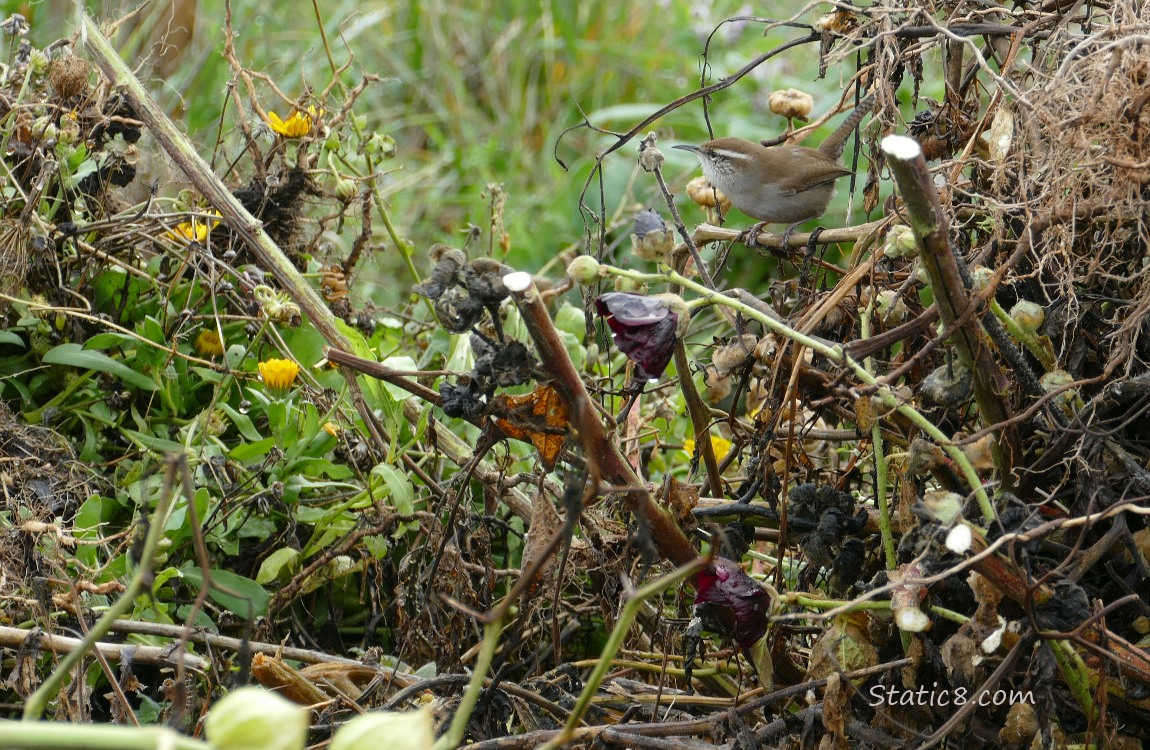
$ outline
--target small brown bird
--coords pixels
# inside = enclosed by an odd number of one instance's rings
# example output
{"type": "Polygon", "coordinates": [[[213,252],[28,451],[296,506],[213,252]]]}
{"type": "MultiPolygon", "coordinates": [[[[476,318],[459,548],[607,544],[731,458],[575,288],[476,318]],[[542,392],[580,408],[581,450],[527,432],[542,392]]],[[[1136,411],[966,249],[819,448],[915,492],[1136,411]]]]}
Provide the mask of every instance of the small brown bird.
{"type": "Polygon", "coordinates": [[[759,143],[732,137],[716,139],[700,145],[677,145],[673,147],[695,153],[701,163],[704,174],[713,186],[725,193],[733,205],[745,214],[760,220],[747,234],[750,245],[764,225],[772,223],[787,223],[783,244],[799,223],[820,216],[825,212],[833,193],[835,180],[852,173],[838,162],[849,135],[875,103],[875,95],[871,94],[860,102],[848,118],[817,148],[794,145],[763,146],[759,143]]]}

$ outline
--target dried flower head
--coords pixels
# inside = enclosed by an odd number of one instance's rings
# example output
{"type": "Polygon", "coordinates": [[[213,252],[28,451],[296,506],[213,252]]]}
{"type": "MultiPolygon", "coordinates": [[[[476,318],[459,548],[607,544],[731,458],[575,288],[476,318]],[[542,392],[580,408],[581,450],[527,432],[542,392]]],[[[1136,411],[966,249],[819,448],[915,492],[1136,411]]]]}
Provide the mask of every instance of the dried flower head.
{"type": "Polygon", "coordinates": [[[655,132],[651,132],[640,142],[638,163],[646,172],[653,172],[661,168],[665,158],[661,151],[655,145],[657,138],[655,132]]]}
{"type": "Polygon", "coordinates": [[[668,254],[674,247],[674,232],[666,223],[657,210],[648,208],[636,214],[634,229],[631,236],[633,253],[644,260],[661,262],[665,260],[668,254]]]}
{"type": "Polygon", "coordinates": [[[713,604],[728,608],[735,616],[735,640],[742,648],[750,648],[766,633],[771,602],[769,592],[746,574],[735,561],[718,557],[710,568],[699,573],[696,581],[697,591],[695,602],[713,604]]]}
{"type": "Polygon", "coordinates": [[[607,321],[617,346],[636,364],[638,377],[650,381],[658,380],[672,357],[676,340],[684,334],[689,324],[689,314],[685,302],[676,295],[665,294],[649,296],[617,292],[604,294],[596,300],[596,312],[607,321]]]}
{"type": "Polygon", "coordinates": [[[710,209],[718,208],[721,213],[725,214],[731,207],[730,199],[720,190],[712,185],[706,178],[701,176],[693,179],[687,183],[686,190],[688,197],[698,205],[710,209]]]}
{"type": "Polygon", "coordinates": [[[73,55],[69,55],[52,61],[48,65],[49,84],[58,96],[63,99],[68,99],[86,90],[88,86],[88,82],[91,66],[87,61],[73,55]]]}
{"type": "Polygon", "coordinates": [[[813,108],[813,97],[805,92],[795,89],[787,89],[771,92],[768,101],[768,107],[772,113],[791,119],[798,119],[804,121],[808,118],[813,108]]]}

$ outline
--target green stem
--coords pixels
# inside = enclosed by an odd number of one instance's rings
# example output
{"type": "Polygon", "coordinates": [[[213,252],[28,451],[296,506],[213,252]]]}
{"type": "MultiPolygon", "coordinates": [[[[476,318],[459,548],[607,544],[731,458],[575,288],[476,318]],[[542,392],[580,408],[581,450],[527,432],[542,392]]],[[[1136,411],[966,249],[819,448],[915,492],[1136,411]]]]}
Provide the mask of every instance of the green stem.
{"type": "Polygon", "coordinates": [[[1057,362],[1048,340],[1043,343],[1043,339],[1035,334],[1024,329],[992,297],[989,301],[990,310],[1000,322],[1012,338],[1022,343],[1043,366],[1046,373],[1057,369],[1057,362]]]}
{"type": "Polygon", "coordinates": [[[643,602],[661,593],[666,589],[702,568],[708,562],[703,557],[697,559],[642,587],[629,597],[607,642],[599,659],[563,729],[540,749],[543,750],[555,750],[566,745],[570,740],[576,727],[602,682],[611,668],[614,657],[622,645],[631,624],[637,616],[643,602]]]}
{"type": "Polygon", "coordinates": [[[486,625],[483,643],[478,655],[473,673],[460,703],[455,712],[449,730],[434,744],[434,750],[453,750],[459,746],[462,741],[473,710],[483,689],[485,680],[494,658],[504,621],[504,608],[497,608],[494,619],[486,625]]]}
{"type": "Polygon", "coordinates": [[[50,748],[64,750],[156,750],[212,750],[208,743],[183,736],[171,729],[162,727],[138,727],[113,725],[71,724],[56,722],[34,722],[0,721],[0,746],[7,748],[50,748]]]}
{"type": "MultiPolygon", "coordinates": [[[[871,412],[871,432],[875,466],[875,496],[879,511],[879,519],[880,533],[888,570],[893,571],[897,566],[897,559],[891,526],[890,512],[887,494],[887,465],[884,455],[884,445],[881,432],[881,420],[873,406],[875,400],[871,399],[871,406],[866,410],[871,412]]],[[[875,311],[875,295],[872,290],[869,301],[860,318],[860,335],[865,340],[871,336],[870,326],[871,318],[875,311]]],[[[899,632],[904,655],[909,656],[913,645],[911,634],[900,628],[899,632]]],[[[875,368],[873,357],[867,357],[864,362],[864,368],[868,374],[873,375],[875,368]]]]}
{"type": "Polygon", "coordinates": [[[825,599],[792,592],[782,595],[782,604],[787,605],[797,605],[808,609],[827,610],[843,607],[845,612],[865,610],[890,610],[891,605],[889,600],[866,600],[868,601],[825,599]]]}
{"type": "MultiPolygon", "coordinates": [[[[887,483],[888,467],[884,452],[884,444],[881,431],[881,421],[877,415],[872,415],[873,424],[871,428],[875,467],[875,497],[879,512],[879,523],[882,542],[885,553],[887,570],[894,570],[897,566],[897,559],[891,526],[890,512],[887,494],[887,483]]],[[[865,340],[870,337],[870,322],[875,308],[875,296],[872,292],[871,298],[860,320],[861,337],[865,340]]],[[[873,374],[875,369],[873,357],[867,357],[864,363],[867,372],[873,374]]]]}
{"type": "MultiPolygon", "coordinates": [[[[165,525],[175,491],[179,463],[184,460],[183,456],[170,458],[165,476],[165,486],[150,521],[144,547],[140,555],[140,563],[126,590],[105,612],[86,634],[78,647],[66,654],[54,671],[47,677],[26,701],[22,717],[24,721],[32,721],[40,718],[50,697],[56,694],[73,669],[88,652],[110,629],[114,622],[128,611],[152,580],[152,564],[160,541],[164,534],[165,525]]],[[[0,746],[9,746],[8,742],[0,742],[0,746]]],[[[76,679],[83,679],[83,675],[77,675],[76,679]]]]}
{"type": "Polygon", "coordinates": [[[1096,725],[1098,718],[1097,709],[1094,703],[1091,693],[1089,668],[1085,664],[1069,640],[1047,641],[1054,656],[1059,669],[1084,713],[1092,725],[1096,725]]]}

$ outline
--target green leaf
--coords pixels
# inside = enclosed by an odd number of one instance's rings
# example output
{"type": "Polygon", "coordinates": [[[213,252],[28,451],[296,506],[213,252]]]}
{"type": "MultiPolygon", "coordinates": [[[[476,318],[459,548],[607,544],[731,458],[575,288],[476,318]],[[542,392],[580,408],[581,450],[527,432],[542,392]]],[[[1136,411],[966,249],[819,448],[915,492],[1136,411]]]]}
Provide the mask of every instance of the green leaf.
{"type": "Polygon", "coordinates": [[[173,452],[178,453],[183,452],[184,446],[178,442],[154,436],[140,431],[122,428],[123,433],[141,446],[160,453],[173,452]]]}
{"type": "Polygon", "coordinates": [[[769,634],[759,639],[750,649],[752,661],[760,681],[760,686],[769,691],[773,688],[773,664],[771,654],[771,641],[774,634],[769,634]]]}
{"type": "Polygon", "coordinates": [[[0,331],[0,345],[14,345],[25,349],[25,344],[23,338],[19,335],[11,331],[0,331]]]}
{"type": "Polygon", "coordinates": [[[261,433],[255,428],[254,424],[248,415],[241,413],[227,403],[218,403],[217,408],[224,412],[245,439],[254,443],[263,440],[261,433]]]}
{"type": "Polygon", "coordinates": [[[266,455],[269,450],[275,445],[275,437],[270,437],[249,443],[240,445],[230,451],[229,457],[240,462],[245,462],[260,458],[266,455]]]}
{"type": "MultiPolygon", "coordinates": [[[[392,369],[409,371],[418,370],[419,368],[414,360],[408,356],[393,356],[383,360],[382,364],[392,369]]],[[[399,386],[390,383],[382,382],[383,387],[392,398],[397,402],[401,402],[412,395],[409,392],[399,386]]]]}
{"type": "Polygon", "coordinates": [[[159,344],[164,344],[168,338],[164,327],[160,322],[150,315],[147,315],[137,328],[140,334],[149,340],[159,344]]]}
{"type": "Polygon", "coordinates": [[[392,504],[399,513],[408,514],[414,512],[414,489],[409,478],[391,465],[380,463],[372,469],[372,474],[383,478],[389,489],[392,500],[392,504]]]}
{"type": "Polygon", "coordinates": [[[123,363],[97,351],[85,350],[77,343],[68,343],[56,346],[45,354],[42,361],[47,364],[56,364],[109,373],[118,377],[124,382],[149,392],[157,390],[157,385],[151,378],[132,369],[123,363]]]}
{"type": "MultiPolygon", "coordinates": [[[[220,606],[224,607],[244,619],[252,619],[265,615],[270,596],[266,589],[254,580],[225,570],[211,569],[210,574],[212,585],[208,593],[209,598],[220,606]]],[[[201,588],[204,584],[202,572],[196,564],[189,562],[180,569],[182,576],[194,587],[201,588]]]]}
{"type": "Polygon", "coordinates": [[[288,547],[284,547],[277,550],[263,560],[256,577],[256,582],[262,584],[270,583],[276,580],[284,569],[293,570],[298,567],[299,551],[288,547]]]}
{"type": "Polygon", "coordinates": [[[337,327],[348,339],[351,346],[351,353],[362,358],[375,360],[376,356],[369,343],[358,330],[350,326],[341,319],[336,318],[335,322],[337,327]]]}
{"type": "MultiPolygon", "coordinates": [[[[351,353],[362,358],[377,361],[377,356],[366,338],[356,329],[348,325],[342,320],[337,318],[335,322],[340,331],[346,336],[351,346],[351,353]]],[[[375,378],[365,376],[359,378],[359,382],[369,402],[374,406],[382,407],[387,405],[389,400],[384,397],[383,383],[375,378]]]]}
{"type": "Polygon", "coordinates": [[[84,348],[88,350],[103,350],[134,341],[132,337],[116,332],[104,332],[92,336],[85,341],[84,348]]]}

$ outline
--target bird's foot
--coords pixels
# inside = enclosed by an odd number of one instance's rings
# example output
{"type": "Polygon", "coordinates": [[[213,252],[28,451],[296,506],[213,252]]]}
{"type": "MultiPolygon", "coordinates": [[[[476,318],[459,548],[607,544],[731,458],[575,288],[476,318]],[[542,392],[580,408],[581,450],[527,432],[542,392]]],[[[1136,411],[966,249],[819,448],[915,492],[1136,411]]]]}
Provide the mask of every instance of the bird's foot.
{"type": "Polygon", "coordinates": [[[788,247],[791,236],[793,235],[796,229],[802,222],[801,221],[790,224],[786,227],[782,235],[781,246],[784,252],[786,252],[788,247]]]}
{"type": "Polygon", "coordinates": [[[821,226],[816,228],[810,234],[806,246],[801,268],[800,277],[800,286],[804,288],[807,286],[806,281],[808,279],[816,252],[818,238],[825,229],[821,226]]]}
{"type": "Polygon", "coordinates": [[[768,222],[763,222],[757,223],[743,232],[738,236],[737,240],[746,246],[753,249],[758,249],[762,247],[757,238],[768,222]]]}

